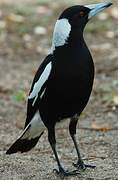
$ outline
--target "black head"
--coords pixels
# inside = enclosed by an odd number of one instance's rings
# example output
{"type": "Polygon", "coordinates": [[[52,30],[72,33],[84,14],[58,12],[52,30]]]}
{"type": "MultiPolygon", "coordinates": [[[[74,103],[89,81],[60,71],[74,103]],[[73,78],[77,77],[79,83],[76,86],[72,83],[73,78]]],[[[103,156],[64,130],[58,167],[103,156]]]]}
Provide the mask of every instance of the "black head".
{"type": "Polygon", "coordinates": [[[88,21],[88,15],[90,11],[90,9],[86,7],[77,5],[75,6],[73,6],[68,8],[63,12],[59,18],[60,19],[68,19],[68,20],[72,27],[80,27],[78,28],[82,27],[84,28],[84,27],[88,21]]]}
{"type": "Polygon", "coordinates": [[[72,27],[75,27],[84,28],[88,21],[92,17],[97,14],[101,11],[108,7],[112,5],[112,3],[101,3],[99,4],[94,4],[82,6],[78,5],[70,7],[65,10],[64,11],[59,18],[60,19],[64,19],[64,18],[68,19],[68,20],[72,27]]]}

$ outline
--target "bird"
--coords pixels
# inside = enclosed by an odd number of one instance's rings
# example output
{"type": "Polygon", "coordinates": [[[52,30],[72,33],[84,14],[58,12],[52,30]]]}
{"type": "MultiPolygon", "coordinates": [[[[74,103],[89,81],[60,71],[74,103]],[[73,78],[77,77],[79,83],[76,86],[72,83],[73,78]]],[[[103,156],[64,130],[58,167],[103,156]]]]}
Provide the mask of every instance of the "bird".
{"type": "Polygon", "coordinates": [[[56,22],[54,29],[51,48],[48,54],[44,60],[39,67],[35,75],[28,98],[26,120],[24,128],[21,134],[11,147],[7,150],[6,154],[10,154],[18,152],[26,152],[32,149],[37,143],[40,138],[43,134],[46,129],[48,132],[48,139],[58,165],[58,169],[55,168],[54,170],[62,179],[66,176],[78,174],[80,169],[84,170],[88,167],[93,168],[97,167],[95,165],[85,164],[80,153],[78,144],[76,140],[76,128],[78,121],[79,117],[87,104],[92,91],[93,84],[94,78],[94,63],[90,52],[87,46],[83,35],[84,29],[89,20],[98,13],[112,5],[110,1],[109,3],[104,3],[84,5],[76,5],[69,7],[62,12],[56,22]],[[72,171],[65,170],[60,161],[56,147],[55,128],[56,124],[60,123],[70,117],[69,129],[70,135],[74,144],[77,154],[77,162],[72,164],[76,169],[72,171]]]}

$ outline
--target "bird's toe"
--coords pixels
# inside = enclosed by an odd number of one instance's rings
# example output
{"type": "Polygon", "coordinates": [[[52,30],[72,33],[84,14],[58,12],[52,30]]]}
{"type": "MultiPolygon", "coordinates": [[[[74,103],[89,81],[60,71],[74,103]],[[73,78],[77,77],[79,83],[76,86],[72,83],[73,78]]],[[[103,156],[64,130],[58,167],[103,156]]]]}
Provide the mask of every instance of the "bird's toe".
{"type": "Polygon", "coordinates": [[[61,166],[61,168],[58,169],[60,170],[54,169],[53,170],[55,173],[56,171],[56,174],[60,176],[61,179],[64,179],[65,176],[74,175],[79,174],[78,170],[74,170],[72,171],[64,170],[61,166]]]}
{"type": "Polygon", "coordinates": [[[76,163],[72,163],[74,167],[76,167],[78,170],[81,169],[84,171],[87,170],[85,169],[89,167],[90,168],[95,168],[97,166],[89,164],[85,164],[82,162],[83,163],[78,162],[76,163]]]}

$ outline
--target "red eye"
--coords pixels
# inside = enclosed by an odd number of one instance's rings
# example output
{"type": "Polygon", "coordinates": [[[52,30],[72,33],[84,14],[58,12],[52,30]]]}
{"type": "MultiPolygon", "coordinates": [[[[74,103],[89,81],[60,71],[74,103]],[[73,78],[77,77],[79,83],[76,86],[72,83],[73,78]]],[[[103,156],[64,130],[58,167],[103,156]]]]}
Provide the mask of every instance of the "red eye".
{"type": "Polygon", "coordinates": [[[81,17],[84,16],[84,12],[82,11],[80,11],[80,15],[81,17]]]}

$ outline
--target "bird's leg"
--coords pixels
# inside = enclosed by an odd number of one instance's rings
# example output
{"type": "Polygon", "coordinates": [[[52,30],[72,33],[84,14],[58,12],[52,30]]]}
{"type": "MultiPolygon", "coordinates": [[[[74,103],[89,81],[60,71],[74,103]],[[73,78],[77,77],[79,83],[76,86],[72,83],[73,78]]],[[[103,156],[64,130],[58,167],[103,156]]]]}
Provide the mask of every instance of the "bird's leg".
{"type": "Polygon", "coordinates": [[[78,170],[80,168],[84,171],[87,167],[94,168],[97,166],[86,164],[84,164],[84,163],[81,156],[79,149],[77,144],[75,135],[76,133],[76,127],[78,120],[78,116],[77,115],[73,117],[70,122],[69,127],[70,134],[72,139],[74,143],[75,148],[77,153],[78,159],[77,163],[73,163],[73,164],[78,170]]]}
{"type": "Polygon", "coordinates": [[[78,170],[70,171],[68,171],[64,170],[64,169],[61,164],[59,159],[58,156],[56,148],[56,146],[55,133],[54,128],[52,129],[53,128],[49,129],[48,130],[48,139],[52,148],[54,154],[58,165],[59,170],[55,169],[54,168],[54,172],[56,172],[61,178],[62,180],[65,176],[74,175],[78,174],[78,170]]]}
{"type": "Polygon", "coordinates": [[[82,168],[83,171],[86,170],[87,167],[94,168],[97,166],[89,164],[84,164],[84,162],[83,161],[80,153],[79,150],[76,140],[75,135],[73,135],[71,136],[75,146],[78,157],[78,159],[77,163],[73,163],[73,165],[79,169],[80,168],[82,168]]]}

